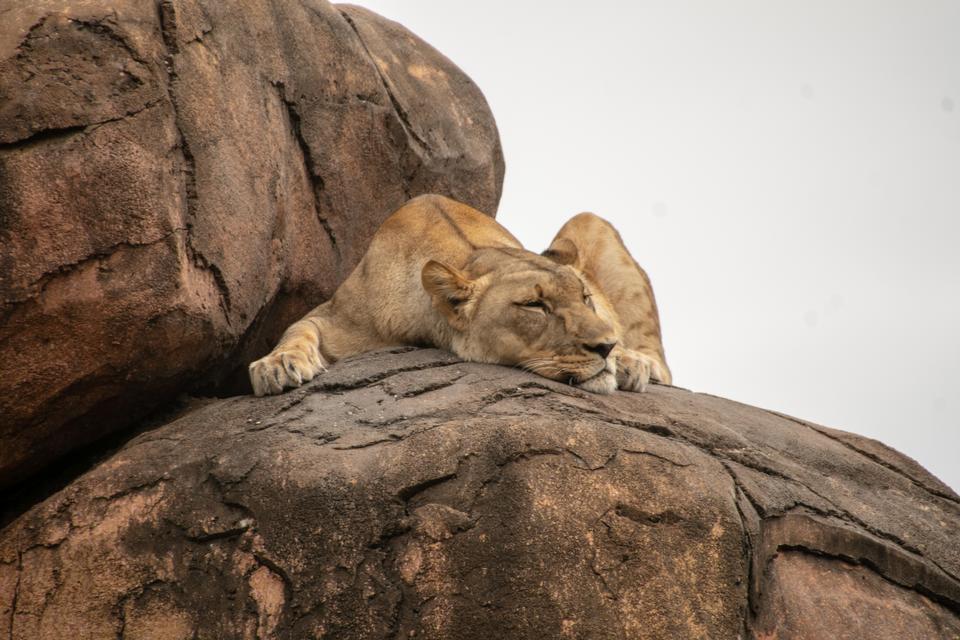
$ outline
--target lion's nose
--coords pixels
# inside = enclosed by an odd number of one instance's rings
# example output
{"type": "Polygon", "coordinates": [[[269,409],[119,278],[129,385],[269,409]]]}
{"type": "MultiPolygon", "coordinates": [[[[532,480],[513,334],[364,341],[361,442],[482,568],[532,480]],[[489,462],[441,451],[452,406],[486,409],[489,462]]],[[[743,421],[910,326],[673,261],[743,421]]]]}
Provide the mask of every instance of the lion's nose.
{"type": "Polygon", "coordinates": [[[616,342],[605,343],[585,344],[584,348],[588,351],[596,353],[605,359],[616,345],[616,342]]]}

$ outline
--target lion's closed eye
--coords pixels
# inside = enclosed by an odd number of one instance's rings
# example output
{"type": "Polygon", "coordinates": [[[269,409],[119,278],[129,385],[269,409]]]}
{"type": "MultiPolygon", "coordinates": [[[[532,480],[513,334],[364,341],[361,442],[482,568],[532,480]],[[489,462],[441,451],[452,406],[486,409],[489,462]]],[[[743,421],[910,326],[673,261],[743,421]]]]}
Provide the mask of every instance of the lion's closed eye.
{"type": "Polygon", "coordinates": [[[515,303],[518,306],[525,309],[535,311],[539,311],[545,313],[548,311],[547,305],[541,300],[528,300],[515,303]]]}

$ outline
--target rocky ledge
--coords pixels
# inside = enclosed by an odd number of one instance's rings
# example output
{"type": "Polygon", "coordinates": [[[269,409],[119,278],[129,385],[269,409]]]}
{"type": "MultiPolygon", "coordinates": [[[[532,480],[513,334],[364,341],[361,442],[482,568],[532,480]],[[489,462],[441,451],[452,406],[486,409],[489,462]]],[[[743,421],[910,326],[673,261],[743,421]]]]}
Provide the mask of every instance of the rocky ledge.
{"type": "Polygon", "coordinates": [[[460,362],[441,351],[396,349],[344,361],[310,385],[281,396],[199,401],[179,419],[135,437],[101,463],[0,531],[0,636],[14,638],[825,638],[952,638],[960,636],[960,497],[912,461],[877,442],[708,395],[657,385],[644,394],[591,395],[517,370],[460,362]]]}

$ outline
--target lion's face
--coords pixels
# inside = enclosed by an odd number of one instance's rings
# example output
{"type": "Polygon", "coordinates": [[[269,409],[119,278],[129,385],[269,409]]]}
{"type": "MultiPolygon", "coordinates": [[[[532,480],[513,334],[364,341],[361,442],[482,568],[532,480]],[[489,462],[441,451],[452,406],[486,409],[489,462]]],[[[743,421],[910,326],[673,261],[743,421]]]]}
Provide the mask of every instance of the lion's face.
{"type": "Polygon", "coordinates": [[[612,352],[618,338],[607,305],[576,269],[520,249],[483,249],[474,253],[462,272],[431,261],[424,268],[423,283],[456,333],[453,344],[457,354],[472,360],[518,366],[554,380],[575,384],[594,392],[609,393],[616,389],[616,362],[612,352]]]}

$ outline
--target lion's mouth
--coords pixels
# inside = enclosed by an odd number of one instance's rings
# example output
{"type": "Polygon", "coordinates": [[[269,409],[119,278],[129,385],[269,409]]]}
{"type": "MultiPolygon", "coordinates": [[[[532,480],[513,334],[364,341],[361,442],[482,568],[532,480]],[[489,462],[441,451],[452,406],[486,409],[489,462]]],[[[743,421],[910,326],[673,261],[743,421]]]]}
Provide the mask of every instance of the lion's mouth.
{"type": "Polygon", "coordinates": [[[575,385],[582,385],[598,379],[606,374],[615,374],[615,369],[612,359],[604,360],[602,367],[594,373],[587,376],[571,376],[568,380],[568,384],[575,385]]]}
{"type": "Polygon", "coordinates": [[[615,371],[615,366],[608,362],[599,372],[579,382],[573,383],[577,388],[599,394],[612,394],[617,388],[617,381],[615,371]]]}
{"type": "Polygon", "coordinates": [[[611,357],[601,362],[581,362],[573,363],[569,362],[561,363],[555,358],[535,358],[519,363],[519,367],[550,379],[576,386],[599,380],[606,375],[615,373],[615,362],[611,357]]]}

